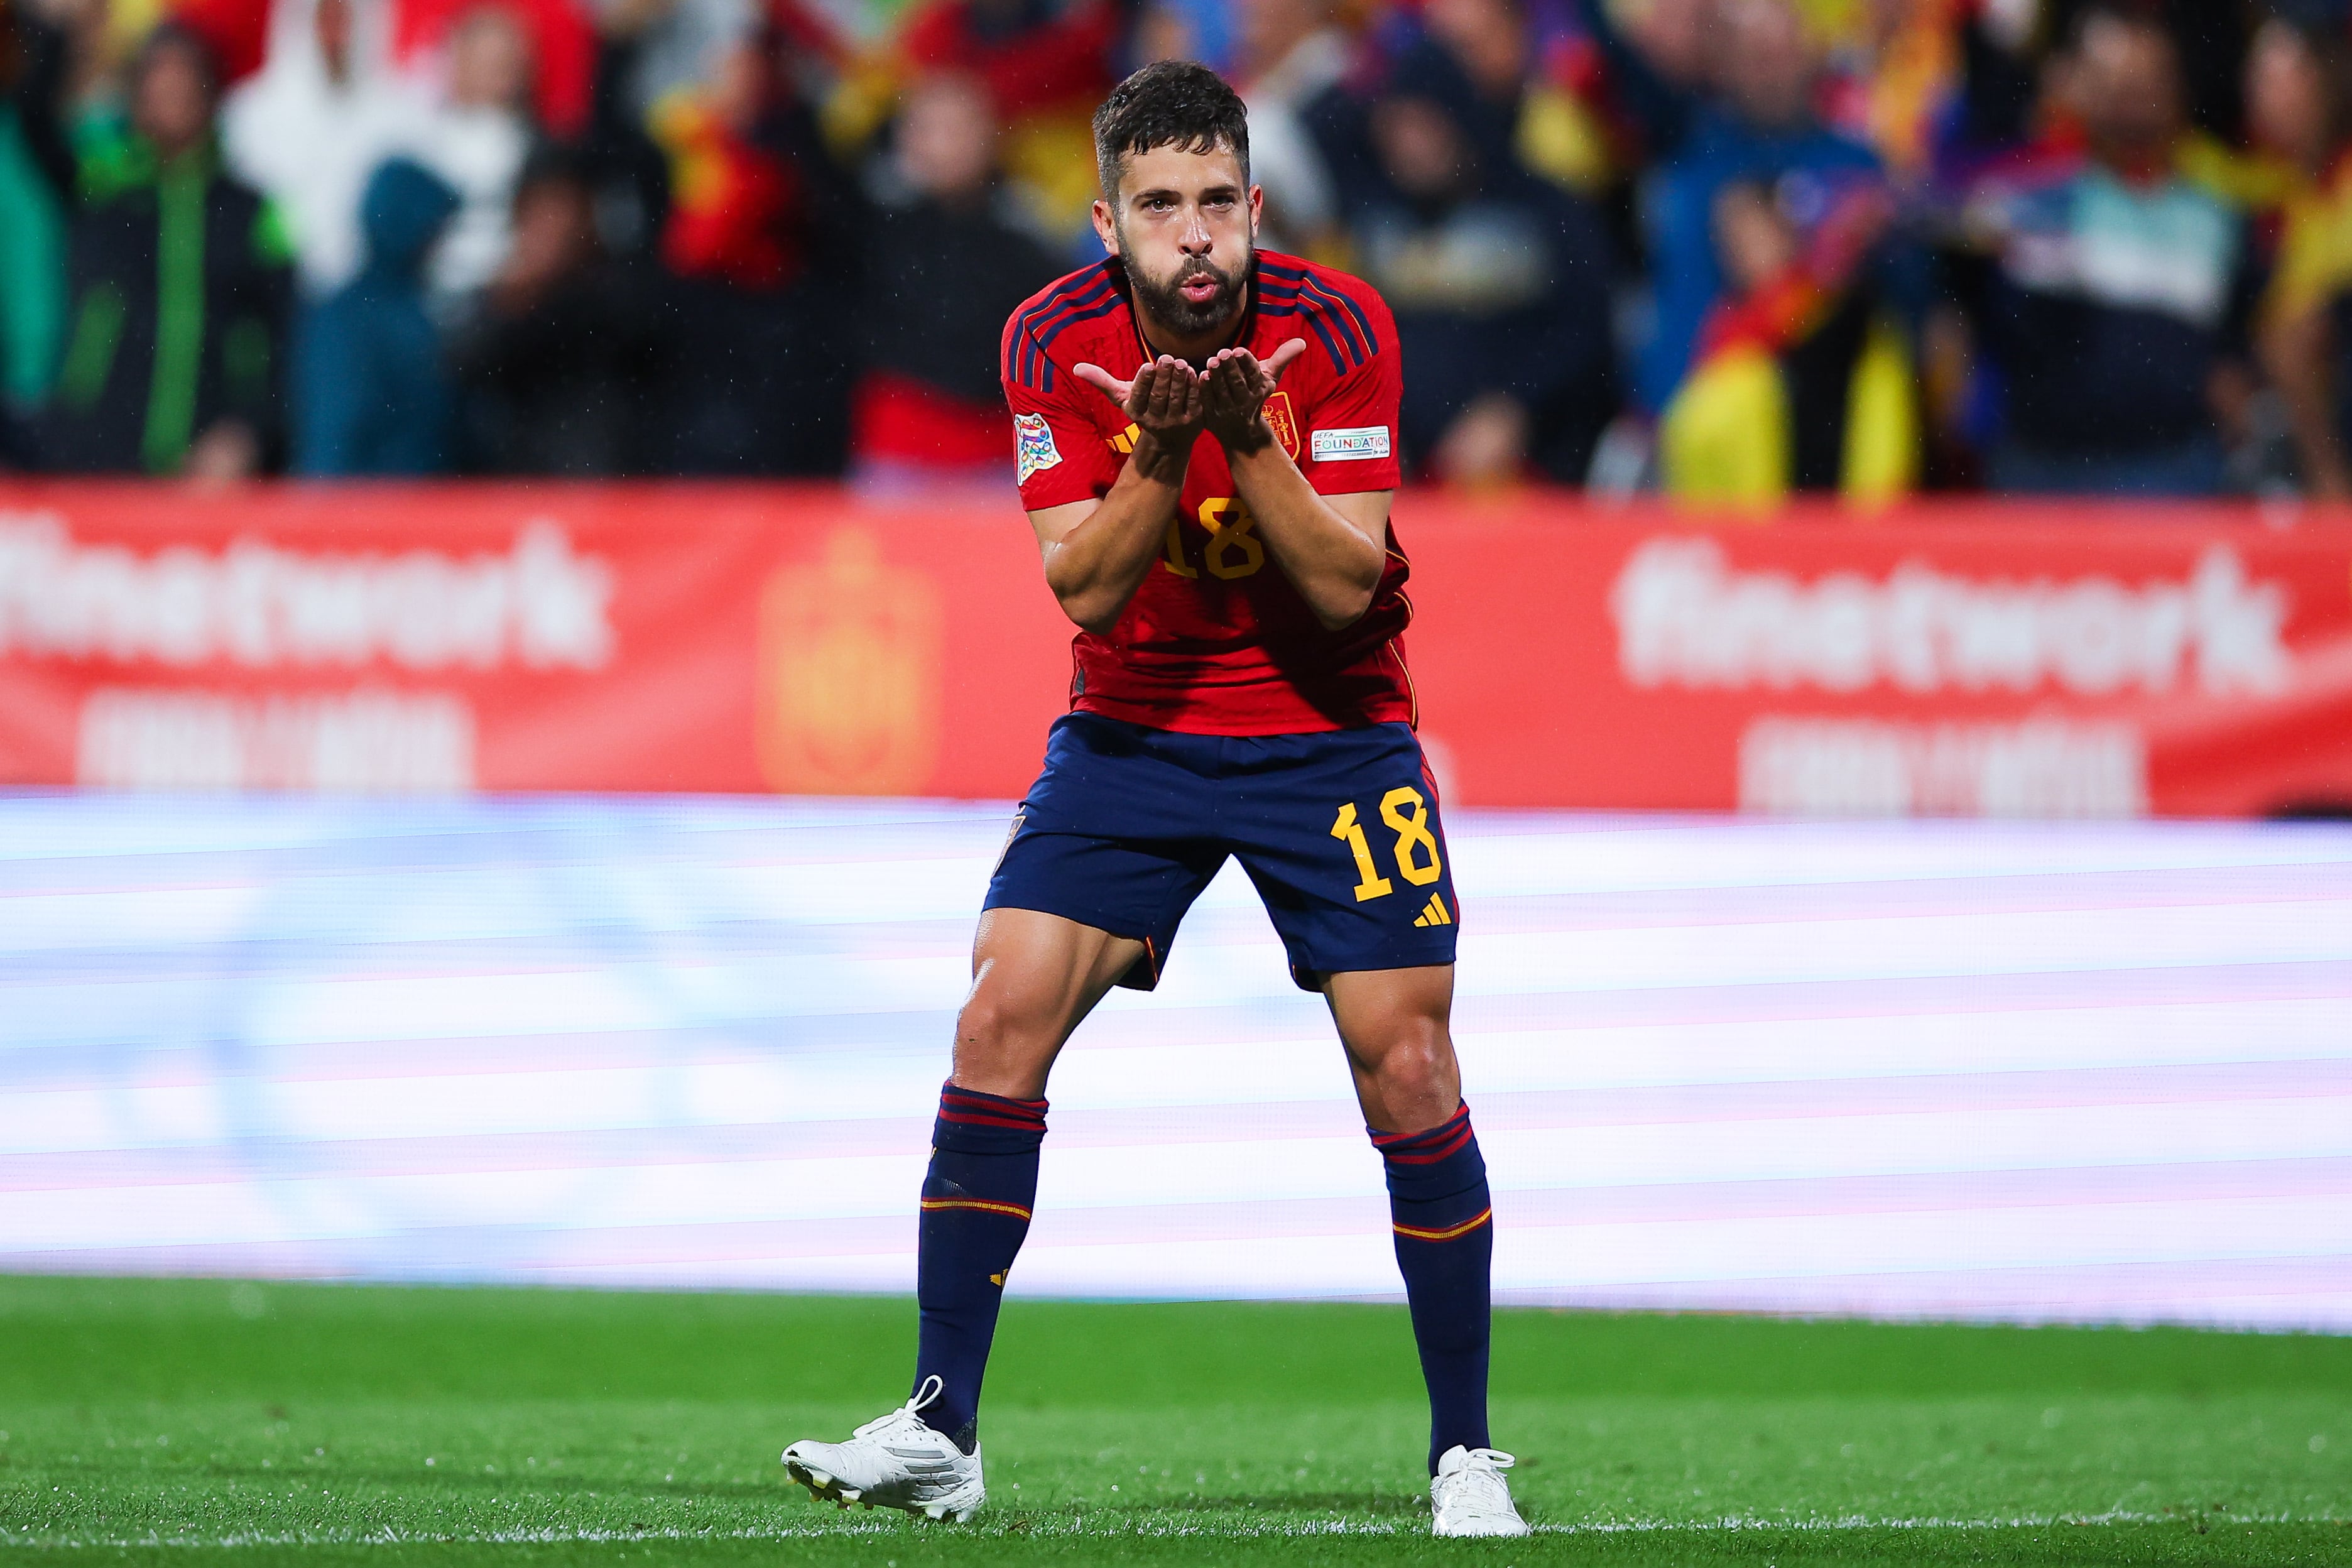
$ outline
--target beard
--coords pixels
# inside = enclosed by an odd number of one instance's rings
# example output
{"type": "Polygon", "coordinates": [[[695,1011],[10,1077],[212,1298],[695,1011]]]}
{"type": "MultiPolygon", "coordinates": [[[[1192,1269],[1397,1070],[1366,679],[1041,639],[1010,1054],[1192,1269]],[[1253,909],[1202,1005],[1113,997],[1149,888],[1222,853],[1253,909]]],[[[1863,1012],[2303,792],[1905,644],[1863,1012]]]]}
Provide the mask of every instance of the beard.
{"type": "MultiPolygon", "coordinates": [[[[1240,310],[1242,290],[1249,270],[1246,263],[1229,273],[1202,258],[1187,258],[1171,275],[1164,279],[1149,278],[1130,258],[1127,264],[1129,281],[1138,305],[1154,321],[1179,337],[1194,338],[1213,331],[1231,321],[1240,310]],[[1196,303],[1181,290],[1187,281],[1204,277],[1214,280],[1217,289],[1206,300],[1196,303]]],[[[1119,236],[1122,254],[1132,258],[1123,233],[1119,236]]]]}

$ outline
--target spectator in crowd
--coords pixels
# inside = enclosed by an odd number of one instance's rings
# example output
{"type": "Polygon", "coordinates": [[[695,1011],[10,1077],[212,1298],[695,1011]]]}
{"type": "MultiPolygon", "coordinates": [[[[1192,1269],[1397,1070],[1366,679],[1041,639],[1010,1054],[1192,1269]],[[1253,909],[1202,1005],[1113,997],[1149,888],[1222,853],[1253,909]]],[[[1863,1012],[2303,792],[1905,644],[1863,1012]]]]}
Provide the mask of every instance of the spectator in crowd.
{"type": "Polygon", "coordinates": [[[1741,502],[1811,489],[1874,498],[1927,486],[2352,493],[2352,27],[2333,0],[0,0],[0,461],[162,472],[447,467],[503,474],[857,474],[881,480],[995,473],[1005,453],[992,340],[1010,304],[1091,250],[1089,113],[1137,58],[1177,52],[1228,69],[1249,103],[1267,248],[1298,250],[1363,274],[1391,299],[1409,359],[1402,447],[1420,475],[1475,486],[1538,476],[1741,502]],[[388,158],[411,159],[457,189],[461,206],[436,246],[362,244],[362,189],[388,158]],[[399,255],[421,257],[456,414],[400,418],[418,441],[387,456],[370,411],[433,406],[431,358],[399,255]],[[241,74],[221,124],[226,181],[181,111],[196,39],[241,74]],[[309,310],[293,402],[278,405],[287,291],[270,212],[284,220],[309,310]],[[134,54],[158,14],[181,21],[134,54]],[[367,357],[396,342],[399,376],[367,357]]]}
{"type": "Polygon", "coordinates": [[[428,475],[443,471],[450,465],[452,396],[437,336],[425,307],[425,277],[429,254],[462,205],[457,190],[412,159],[394,158],[377,168],[363,196],[364,266],[355,279],[306,313],[297,332],[294,376],[294,471],[308,477],[428,475]]]}
{"type": "Polygon", "coordinates": [[[1524,162],[1526,144],[1521,135],[1521,116],[1534,64],[1533,41],[1528,20],[1516,0],[1427,0],[1423,15],[1430,43],[1449,58],[1471,89],[1465,109],[1465,130],[1472,135],[1475,152],[1489,165],[1499,166],[1524,162]]]}
{"type": "Polygon", "coordinates": [[[1369,116],[1374,170],[1346,195],[1352,247],[1360,268],[1394,310],[1408,374],[1400,415],[1403,452],[1418,468],[1452,482],[1479,487],[1540,473],[1568,482],[1579,481],[1612,406],[1611,264],[1604,229],[1586,205],[1505,162],[1469,128],[1480,111],[1472,85],[1444,51],[1424,46],[1408,54],[1369,116]]]}
{"type": "Polygon", "coordinates": [[[1985,354],[2006,392],[2005,416],[1990,454],[1990,478],[2000,489],[2150,495],[2213,493],[2223,484],[2223,424],[2242,410],[2250,385],[2244,347],[2251,297],[2245,226],[2220,197],[2181,177],[2176,161],[2184,120],[2174,40],[2147,14],[2101,4],[2083,11],[2054,79],[2059,106],[2080,130],[2081,152],[2050,151],[2016,164],[1985,185],[1970,205],[1969,224],[1990,265],[1958,272],[1985,354]]]}
{"type": "Polygon", "coordinates": [[[1234,64],[1234,19],[1226,0],[1148,0],[1134,22],[1131,47],[1133,59],[1138,64],[1161,60],[1186,60],[1206,65],[1222,75],[1231,76],[1234,64]]]}
{"type": "Polygon", "coordinates": [[[73,155],[63,133],[63,96],[66,71],[65,43],[59,32],[16,0],[0,0],[0,467],[29,462],[27,422],[47,395],[63,339],[66,312],[65,221],[74,185],[73,155]]]}
{"type": "Polygon", "coordinates": [[[1665,411],[1661,442],[1665,489],[1683,500],[1753,505],[1775,504],[1791,489],[1843,491],[1856,500],[1883,500],[1907,489],[1915,478],[1917,440],[1910,373],[1900,333],[1875,313],[1878,302],[1861,265],[1893,214],[1885,192],[1874,180],[1858,180],[1830,195],[1819,214],[1792,214],[1761,184],[1735,181],[1717,194],[1714,226],[1727,289],[1705,322],[1696,363],[1665,411]]]}
{"type": "MultiPolygon", "coordinates": [[[[591,116],[597,44],[593,0],[490,0],[521,34],[523,54],[530,63],[530,100],[526,106],[533,120],[557,138],[574,138],[585,133],[591,116]]],[[[448,55],[457,31],[484,6],[486,0],[393,0],[389,59],[406,76],[429,75],[432,63],[448,55]]]]}
{"type": "Polygon", "coordinates": [[[940,73],[917,81],[904,97],[886,199],[873,225],[861,321],[867,334],[853,404],[853,470],[866,481],[1003,479],[1013,470],[1013,430],[999,382],[999,346],[1004,322],[1016,306],[1066,268],[1005,194],[996,162],[998,128],[985,86],[974,76],[940,73]]]}
{"type": "Polygon", "coordinates": [[[661,367],[659,329],[650,294],[637,267],[605,253],[595,219],[592,182],[583,160],[556,147],[535,153],[518,184],[510,251],[455,341],[453,353],[462,390],[468,471],[504,475],[550,474],[572,479],[622,478],[651,471],[648,395],[661,367]]]}
{"type": "Polygon", "coordinates": [[[388,0],[278,0],[264,68],[229,95],[223,115],[223,141],[230,170],[271,198],[289,227],[306,298],[321,300],[352,279],[361,266],[360,207],[366,181],[387,157],[417,152],[430,132],[429,105],[423,97],[391,73],[387,57],[388,0]]]}
{"type": "Polygon", "coordinates": [[[1253,177],[1264,189],[1262,247],[1294,252],[1326,254],[1339,214],[1332,177],[1307,124],[1312,107],[1339,88],[1349,67],[1349,50],[1344,33],[1332,22],[1330,0],[1238,0],[1239,85],[1247,109],[1253,177]]]}
{"type": "Polygon", "coordinates": [[[614,81],[596,87],[599,97],[613,92],[614,107],[640,121],[667,96],[706,79],[723,54],[754,37],[761,9],[753,0],[611,0],[597,8],[599,31],[607,47],[614,39],[625,40],[629,49],[614,81]]]}
{"type": "Polygon", "coordinates": [[[1565,12],[1573,27],[1569,37],[1588,40],[1592,50],[1584,91],[1612,121],[1623,161],[1635,166],[1673,157],[1678,151],[1708,89],[1715,61],[1712,37],[1717,21],[1717,0],[1643,0],[1621,6],[1611,0],[1571,0],[1565,12]]]}
{"type": "Polygon", "coordinates": [[[1034,195],[1042,218],[1082,239],[1096,191],[1089,118],[1113,82],[1112,56],[1118,39],[1119,13],[1110,0],[928,0],[909,12],[899,44],[905,75],[960,69],[979,75],[1005,129],[1001,158],[1012,178],[1034,195]]]}
{"type": "Polygon", "coordinates": [[[194,34],[168,24],[152,34],[129,69],[131,139],[121,154],[101,165],[117,185],[94,191],[72,224],[68,249],[72,326],[44,436],[49,464],[68,471],[180,474],[221,480],[253,474],[281,453],[279,384],[290,282],[283,237],[258,193],[221,172],[213,135],[216,89],[209,50],[194,34]]]}
{"type": "Polygon", "coordinates": [[[648,63],[665,49],[678,14],[704,0],[615,0],[601,12],[591,121],[573,168],[589,184],[601,247],[617,258],[636,261],[652,258],[668,224],[669,158],[652,132],[664,106],[691,100],[703,80],[714,79],[722,62],[757,40],[749,29],[730,36],[697,58],[695,69],[680,77],[675,58],[656,73],[648,63]],[[659,93],[647,97],[648,83],[659,82],[659,93]]]}
{"type": "Polygon", "coordinates": [[[854,197],[830,160],[770,36],[724,55],[709,85],[665,101],[655,113],[655,135],[672,161],[671,193],[659,253],[673,279],[667,326],[677,350],[659,402],[664,435],[656,461],[667,471],[687,474],[837,474],[845,460],[851,323],[839,302],[852,288],[849,255],[858,231],[854,197]]]}
{"type": "Polygon", "coordinates": [[[2341,30],[2273,18],[2262,26],[2248,55],[2246,93],[2250,139],[2285,173],[2271,280],[2259,307],[2259,340],[2262,360],[2282,400],[2294,439],[2298,474],[2308,492],[2331,499],[2352,497],[2352,426],[2347,426],[2343,389],[2352,385],[2347,291],[2352,285],[2352,62],[2341,30]]]}
{"type": "Polygon", "coordinates": [[[511,12],[500,5],[484,5],[464,15],[449,36],[447,98],[434,117],[426,155],[431,166],[459,194],[462,205],[434,258],[431,281],[436,297],[454,307],[488,281],[505,259],[510,241],[516,183],[535,134],[531,108],[534,79],[530,39],[511,12]]]}
{"type": "Polygon", "coordinates": [[[1694,119],[1679,153],[1657,174],[1647,202],[1655,321],[1641,363],[1640,392],[1646,406],[1663,408],[1691,366],[1703,322],[1723,295],[1725,280],[1716,240],[1716,198],[1735,182],[1763,183],[1791,211],[1815,204],[1819,190],[1877,175],[1880,164],[1869,149],[1822,126],[1814,111],[1820,62],[1791,0],[1722,0],[1714,34],[1712,77],[1717,94],[1694,119]]]}

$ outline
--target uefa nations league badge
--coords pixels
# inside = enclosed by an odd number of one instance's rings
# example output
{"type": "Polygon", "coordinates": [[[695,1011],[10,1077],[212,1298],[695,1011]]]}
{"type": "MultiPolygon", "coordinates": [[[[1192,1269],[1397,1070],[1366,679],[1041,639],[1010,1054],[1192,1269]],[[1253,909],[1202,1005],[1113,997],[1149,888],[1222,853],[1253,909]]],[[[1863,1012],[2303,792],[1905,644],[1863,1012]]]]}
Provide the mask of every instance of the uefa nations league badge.
{"type": "Polygon", "coordinates": [[[1024,483],[1036,473],[1058,466],[1062,460],[1045,416],[1036,414],[1018,414],[1014,418],[1016,432],[1016,482],[1024,483]]]}

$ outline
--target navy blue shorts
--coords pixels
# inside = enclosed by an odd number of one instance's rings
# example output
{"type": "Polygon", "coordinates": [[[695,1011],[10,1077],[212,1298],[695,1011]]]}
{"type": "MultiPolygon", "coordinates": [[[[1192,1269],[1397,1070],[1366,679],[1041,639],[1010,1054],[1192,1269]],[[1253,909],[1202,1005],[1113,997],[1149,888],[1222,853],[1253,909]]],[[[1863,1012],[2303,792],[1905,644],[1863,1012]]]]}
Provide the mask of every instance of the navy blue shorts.
{"type": "Polygon", "coordinates": [[[1158,731],[1088,713],[1070,713],[1052,726],[1044,771],[1023,802],[982,906],[1045,911],[1146,943],[1147,952],[1118,983],[1143,990],[1154,988],[1182,916],[1231,855],[1243,862],[1285,945],[1297,983],[1316,991],[1329,973],[1453,963],[1458,915],[1433,783],[1412,730],[1402,722],[1320,733],[1234,738],[1158,731]]]}

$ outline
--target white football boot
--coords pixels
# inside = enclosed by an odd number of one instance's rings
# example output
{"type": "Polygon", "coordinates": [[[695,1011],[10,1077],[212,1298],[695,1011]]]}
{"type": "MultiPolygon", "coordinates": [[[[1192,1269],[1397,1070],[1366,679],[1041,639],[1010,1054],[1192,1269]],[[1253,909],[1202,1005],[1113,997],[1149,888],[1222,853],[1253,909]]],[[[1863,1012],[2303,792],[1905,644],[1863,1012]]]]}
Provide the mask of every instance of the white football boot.
{"type": "Polygon", "coordinates": [[[965,1456],[950,1437],[924,1423],[918,1413],[939,1395],[943,1384],[935,1374],[902,1406],[856,1429],[848,1441],[836,1444],[803,1440],[791,1445],[781,1456],[789,1479],[807,1487],[815,1499],[896,1509],[935,1521],[967,1521],[978,1513],[986,1499],[979,1447],[965,1456]]]}
{"type": "Polygon", "coordinates": [[[1434,1537],[1513,1537],[1528,1535],[1529,1528],[1517,1512],[1502,1472],[1515,1465],[1514,1456],[1488,1448],[1469,1449],[1458,1444],[1441,1456],[1437,1474],[1430,1484],[1434,1537]]]}

